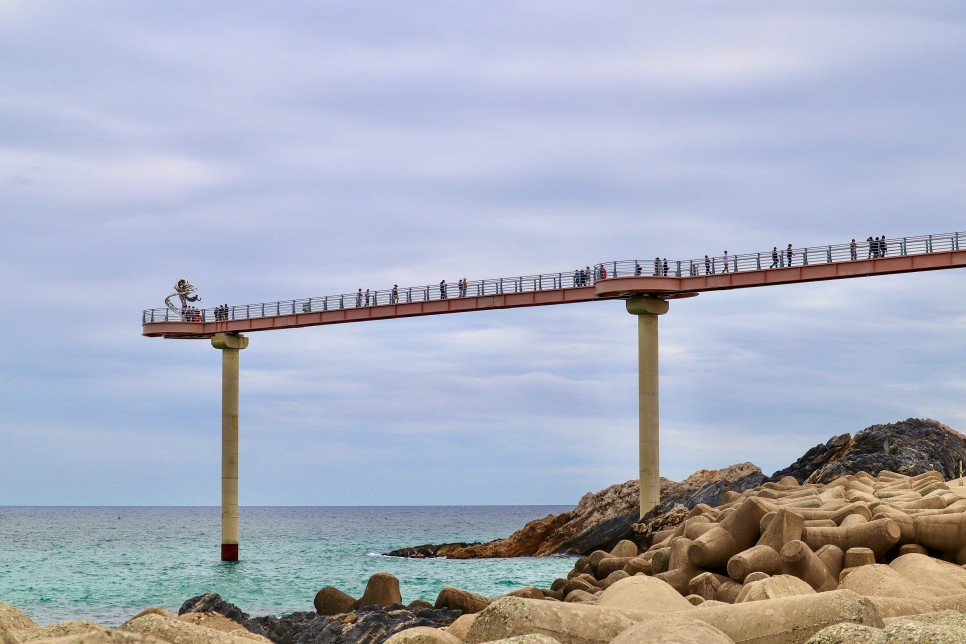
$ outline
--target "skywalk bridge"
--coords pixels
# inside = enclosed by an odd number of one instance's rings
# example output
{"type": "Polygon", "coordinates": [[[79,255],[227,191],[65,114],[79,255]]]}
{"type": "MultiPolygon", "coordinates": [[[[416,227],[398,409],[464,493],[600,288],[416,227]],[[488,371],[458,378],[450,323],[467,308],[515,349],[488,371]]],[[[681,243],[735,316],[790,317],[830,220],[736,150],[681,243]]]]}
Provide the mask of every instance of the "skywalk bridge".
{"type": "Polygon", "coordinates": [[[469,281],[463,286],[453,282],[297,299],[191,310],[149,309],[142,311],[142,335],[178,339],[210,338],[212,345],[222,351],[222,560],[233,561],[238,559],[238,351],[247,348],[249,339],[242,333],[418,316],[620,299],[625,301],[627,311],[638,317],[640,515],[659,503],[658,316],[668,312],[670,300],[692,297],[704,292],[966,267],[966,251],[959,248],[966,231],[918,236],[802,248],[786,248],[728,256],[710,256],[686,260],[645,259],[607,261],[569,271],[469,281]]]}

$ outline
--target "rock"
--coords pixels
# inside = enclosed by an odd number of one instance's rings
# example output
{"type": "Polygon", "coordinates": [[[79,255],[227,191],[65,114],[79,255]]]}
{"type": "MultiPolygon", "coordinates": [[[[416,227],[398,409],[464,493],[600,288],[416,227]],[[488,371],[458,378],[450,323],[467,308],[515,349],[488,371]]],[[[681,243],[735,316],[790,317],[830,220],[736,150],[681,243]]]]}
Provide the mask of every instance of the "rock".
{"type": "Polygon", "coordinates": [[[37,627],[37,624],[23,612],[15,607],[0,601],[0,632],[5,631],[15,632],[16,631],[37,627]]]}
{"type": "Polygon", "coordinates": [[[850,624],[841,624],[829,627],[815,634],[806,644],[884,644],[896,642],[928,642],[934,644],[960,644],[966,640],[966,616],[956,611],[943,611],[894,619],[881,630],[850,624]]]}
{"type": "Polygon", "coordinates": [[[466,634],[479,614],[463,614],[446,627],[446,631],[461,640],[465,639],[466,634]]]}
{"type": "Polygon", "coordinates": [[[915,584],[943,590],[947,594],[955,594],[966,593],[966,568],[921,554],[909,554],[898,557],[888,565],[899,574],[915,584]]]}
{"type": "Polygon", "coordinates": [[[215,593],[208,593],[190,599],[183,603],[178,612],[178,616],[191,612],[207,613],[208,612],[216,612],[242,625],[251,617],[235,605],[223,600],[219,594],[215,593]]]}
{"type": "Polygon", "coordinates": [[[431,610],[434,609],[434,605],[426,600],[416,599],[411,602],[407,605],[407,609],[411,611],[416,612],[427,609],[431,610]]]}
{"type": "Polygon", "coordinates": [[[600,594],[597,600],[598,605],[604,607],[648,611],[654,613],[665,613],[691,609],[692,605],[687,599],[666,583],[658,579],[644,575],[636,575],[616,582],[600,594]]]}
{"type": "Polygon", "coordinates": [[[396,604],[401,604],[402,600],[400,592],[399,580],[394,575],[384,572],[377,572],[370,576],[362,596],[353,607],[358,608],[369,606],[387,607],[396,604]]]}
{"type": "Polygon", "coordinates": [[[181,644],[251,644],[254,638],[266,644],[270,644],[270,640],[250,634],[240,635],[233,633],[228,633],[178,620],[174,620],[155,614],[149,614],[127,622],[117,629],[121,631],[153,636],[166,641],[181,644]]]}
{"type": "MultiPolygon", "coordinates": [[[[32,644],[168,644],[165,640],[158,639],[157,637],[138,633],[131,633],[114,630],[101,626],[102,630],[39,640],[34,640],[32,644]]],[[[0,643],[7,644],[7,643],[0,632],[0,643]]],[[[10,644],[23,644],[18,641],[9,640],[10,644]]]]}
{"type": "Polygon", "coordinates": [[[322,615],[333,615],[345,612],[351,609],[357,600],[334,586],[326,586],[317,593],[314,599],[314,604],[317,614],[322,615]]]}
{"type": "Polygon", "coordinates": [[[387,609],[371,606],[337,616],[322,616],[312,612],[298,612],[278,618],[269,616],[253,618],[246,624],[249,630],[266,636],[274,642],[309,642],[323,644],[373,644],[384,641],[396,633],[412,628],[423,626],[437,628],[450,625],[459,615],[458,611],[427,609],[412,611],[400,606],[391,607],[387,609]]]}
{"type": "Polygon", "coordinates": [[[597,596],[584,590],[576,589],[566,594],[563,601],[569,603],[582,603],[597,604],[597,596]]]}
{"type": "Polygon", "coordinates": [[[462,641],[446,631],[429,627],[415,627],[395,634],[385,640],[386,644],[461,644],[462,641]]]}
{"type": "Polygon", "coordinates": [[[527,586],[508,593],[504,596],[511,596],[534,599],[544,599],[544,593],[538,588],[531,586],[527,586]]]}
{"type": "Polygon", "coordinates": [[[165,608],[157,607],[149,607],[140,612],[136,615],[128,620],[129,621],[148,614],[156,614],[173,619],[177,619],[179,617],[165,608]]]}
{"type": "Polygon", "coordinates": [[[752,602],[801,595],[810,595],[816,592],[808,583],[792,575],[776,575],[762,580],[746,583],[736,598],[735,603],[752,602]]]}
{"type": "Polygon", "coordinates": [[[840,584],[838,588],[849,590],[864,596],[870,596],[893,597],[915,599],[936,597],[943,594],[941,590],[923,585],[907,578],[888,565],[874,564],[853,568],[840,584]]]}
{"type": "Polygon", "coordinates": [[[539,634],[552,637],[562,644],[603,644],[609,642],[627,628],[652,614],[642,611],[634,611],[583,604],[563,603],[507,597],[496,600],[480,613],[468,632],[464,641],[468,644],[475,644],[530,634],[539,634]]]}
{"type": "Polygon", "coordinates": [[[770,480],[777,481],[786,476],[792,476],[801,483],[827,483],[843,475],[867,472],[876,475],[885,470],[907,475],[915,475],[934,470],[940,472],[946,480],[958,478],[958,462],[966,459],[966,437],[952,429],[931,419],[910,419],[896,423],[871,426],[856,433],[854,437],[844,434],[834,437],[824,444],[815,446],[790,466],[773,474],[770,480]]]}
{"type": "Polygon", "coordinates": [[[801,642],[826,627],[836,623],[849,622],[880,628],[884,625],[871,603],[866,599],[846,590],[837,590],[827,592],[771,599],[763,605],[758,602],[745,602],[722,606],[698,607],[691,613],[694,617],[719,629],[736,642],[765,642],[777,644],[801,642]]]}
{"type": "Polygon", "coordinates": [[[100,624],[85,620],[67,620],[42,626],[38,626],[16,631],[16,638],[22,644],[38,640],[58,638],[69,636],[80,636],[90,633],[99,633],[112,630],[100,624]]]}
{"type": "Polygon", "coordinates": [[[622,557],[633,558],[638,556],[639,552],[637,544],[632,541],[624,539],[618,542],[610,552],[611,556],[619,558],[622,557]]]}
{"type": "Polygon", "coordinates": [[[446,587],[438,594],[435,604],[435,608],[446,608],[452,610],[458,610],[465,614],[478,613],[488,606],[492,601],[489,597],[450,587],[446,587]]]}
{"type": "Polygon", "coordinates": [[[706,623],[675,614],[657,616],[646,620],[628,628],[612,640],[612,644],[639,644],[645,642],[649,644],[734,644],[732,639],[720,630],[706,623]]]}
{"type": "Polygon", "coordinates": [[[175,618],[180,621],[240,636],[249,636],[253,639],[264,641],[264,637],[252,634],[243,626],[232,620],[218,613],[200,613],[190,612],[175,618]]]}

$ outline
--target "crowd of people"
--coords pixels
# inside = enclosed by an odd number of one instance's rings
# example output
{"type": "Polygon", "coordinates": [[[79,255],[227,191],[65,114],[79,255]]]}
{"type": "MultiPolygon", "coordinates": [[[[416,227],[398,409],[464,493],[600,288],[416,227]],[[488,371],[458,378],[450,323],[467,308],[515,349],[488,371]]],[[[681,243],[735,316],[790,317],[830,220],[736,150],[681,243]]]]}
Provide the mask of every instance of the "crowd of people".
{"type": "MultiPolygon", "coordinates": [[[[606,265],[601,264],[592,270],[590,266],[574,269],[573,282],[575,287],[588,286],[599,280],[608,278],[606,265]]],[[[705,275],[730,272],[733,263],[737,271],[737,257],[731,257],[726,249],[722,256],[713,258],[706,254],[703,259],[705,275]]],[[[796,254],[790,242],[785,249],[780,250],[775,245],[771,251],[771,263],[768,268],[790,267],[794,265],[796,254]]],[[[888,249],[886,236],[876,237],[869,236],[866,241],[868,248],[867,258],[881,258],[887,256],[888,249]]],[[[359,288],[356,295],[356,307],[367,307],[378,303],[376,294],[359,288]]],[[[652,276],[669,276],[669,263],[667,258],[654,257],[652,276]]],[[[202,311],[194,307],[184,306],[181,311],[182,319],[189,322],[201,322],[203,317],[202,311]]],[[[214,308],[215,321],[225,321],[229,319],[229,306],[225,304],[214,308]]],[[[457,297],[462,298],[468,295],[468,279],[464,277],[457,281],[457,297]]],[[[394,284],[389,294],[389,304],[399,304],[399,284],[394,284]]],[[[440,281],[438,288],[440,299],[448,299],[449,294],[448,285],[445,279],[440,281]]],[[[853,238],[849,244],[850,260],[858,260],[858,244],[853,238]]],[[[641,264],[635,260],[634,275],[639,276],[644,274],[641,264]]],[[[699,270],[692,261],[690,267],[690,275],[697,275],[699,270]]],[[[677,262],[679,272],[681,262],[677,262]]]]}

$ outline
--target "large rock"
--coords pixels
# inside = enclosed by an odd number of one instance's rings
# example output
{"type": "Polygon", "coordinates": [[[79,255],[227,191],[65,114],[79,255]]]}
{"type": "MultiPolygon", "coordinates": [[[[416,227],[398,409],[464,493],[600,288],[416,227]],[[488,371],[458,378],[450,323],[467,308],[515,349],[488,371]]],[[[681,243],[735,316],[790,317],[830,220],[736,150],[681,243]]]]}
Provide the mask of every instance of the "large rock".
{"type": "Polygon", "coordinates": [[[399,632],[393,635],[386,640],[386,644],[461,644],[462,640],[443,630],[429,627],[416,627],[399,632]]]}
{"type": "Polygon", "coordinates": [[[222,599],[220,595],[216,593],[208,593],[190,599],[183,603],[178,612],[178,616],[193,612],[202,613],[215,612],[243,625],[251,617],[235,605],[222,599]]]}
{"type": "Polygon", "coordinates": [[[368,606],[388,607],[393,605],[402,603],[399,581],[394,575],[384,572],[377,572],[370,576],[363,595],[355,604],[356,609],[368,606]]]}
{"type": "Polygon", "coordinates": [[[668,613],[691,609],[692,605],[688,600],[667,583],[659,579],[644,575],[638,575],[617,581],[599,595],[597,602],[599,606],[636,610],[643,610],[655,613],[668,613]]]}
{"type": "Polygon", "coordinates": [[[0,632],[5,631],[13,632],[36,627],[37,625],[33,620],[22,611],[15,607],[0,601],[0,632]]]}
{"type": "Polygon", "coordinates": [[[127,622],[117,629],[127,632],[153,636],[165,641],[183,644],[251,644],[256,639],[265,644],[271,644],[270,640],[264,637],[254,636],[250,633],[240,634],[225,632],[183,621],[175,620],[155,614],[149,614],[127,622]]]}
{"type": "Polygon", "coordinates": [[[497,600],[480,613],[468,631],[464,641],[468,644],[475,644],[531,634],[545,635],[554,638],[562,644],[605,644],[634,624],[654,614],[644,611],[633,611],[591,605],[505,597],[497,600]]]}
{"type": "Polygon", "coordinates": [[[324,644],[372,644],[383,641],[398,632],[417,627],[428,627],[437,628],[450,625],[459,615],[458,611],[428,609],[412,610],[401,608],[385,609],[371,606],[336,616],[322,616],[312,612],[299,612],[277,618],[272,616],[256,617],[245,623],[250,632],[263,634],[274,642],[308,642],[324,644]]]}
{"type": "Polygon", "coordinates": [[[16,636],[20,643],[24,644],[38,640],[58,638],[69,636],[79,636],[91,633],[97,633],[107,630],[111,630],[100,624],[85,620],[67,620],[50,624],[17,631],[16,636]]]}
{"type": "Polygon", "coordinates": [[[873,628],[856,624],[840,624],[828,627],[815,634],[806,644],[885,644],[903,642],[928,642],[932,644],[962,644],[966,639],[966,616],[956,611],[943,611],[894,619],[882,629],[873,628]]]}
{"type": "Polygon", "coordinates": [[[934,420],[911,418],[901,422],[871,426],[856,433],[854,437],[847,433],[832,438],[824,444],[816,445],[790,466],[773,474],[771,480],[776,482],[786,476],[792,476],[801,483],[827,483],[841,476],[862,471],[875,475],[885,470],[912,476],[936,469],[947,480],[958,478],[958,465],[960,460],[966,461],[966,436],[934,420]]]}

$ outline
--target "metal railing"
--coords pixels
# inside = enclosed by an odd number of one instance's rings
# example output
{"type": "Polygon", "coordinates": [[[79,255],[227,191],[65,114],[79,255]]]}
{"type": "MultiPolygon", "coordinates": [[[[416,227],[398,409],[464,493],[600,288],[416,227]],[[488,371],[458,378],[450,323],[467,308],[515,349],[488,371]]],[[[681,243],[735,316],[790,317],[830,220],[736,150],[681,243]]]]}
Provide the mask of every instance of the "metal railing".
{"type": "Polygon", "coordinates": [[[161,322],[209,322],[273,317],[332,310],[339,310],[477,296],[565,289],[592,285],[599,279],[632,276],[663,276],[684,277],[844,262],[862,259],[923,254],[960,249],[960,238],[966,238],[966,231],[921,236],[857,241],[854,247],[850,243],[801,248],[780,248],[770,251],[724,256],[710,256],[687,260],[668,260],[662,257],[651,260],[620,260],[604,262],[571,271],[469,281],[463,286],[445,281],[438,284],[386,289],[381,290],[240,305],[229,305],[200,309],[192,309],[185,315],[167,308],[147,309],[142,312],[142,324],[161,322]]]}
{"type": "Polygon", "coordinates": [[[463,288],[456,282],[442,282],[438,284],[386,289],[308,298],[190,310],[185,316],[167,308],[149,309],[142,311],[142,324],[158,322],[206,322],[273,317],[322,311],[350,309],[477,296],[556,290],[592,285],[595,281],[593,268],[587,267],[570,272],[561,272],[467,281],[463,288]]]}
{"type": "Polygon", "coordinates": [[[836,263],[895,256],[918,255],[943,251],[960,251],[960,239],[966,239],[966,231],[912,237],[886,238],[856,241],[854,246],[850,243],[802,248],[778,247],[767,251],[734,255],[705,256],[697,259],[681,260],[668,260],[664,258],[656,258],[652,260],[623,260],[604,262],[594,266],[595,273],[599,275],[603,272],[606,278],[638,275],[649,276],[688,277],[789,267],[836,263]]]}

